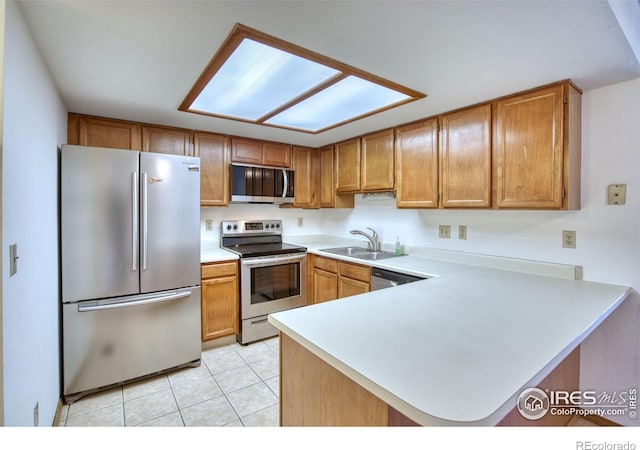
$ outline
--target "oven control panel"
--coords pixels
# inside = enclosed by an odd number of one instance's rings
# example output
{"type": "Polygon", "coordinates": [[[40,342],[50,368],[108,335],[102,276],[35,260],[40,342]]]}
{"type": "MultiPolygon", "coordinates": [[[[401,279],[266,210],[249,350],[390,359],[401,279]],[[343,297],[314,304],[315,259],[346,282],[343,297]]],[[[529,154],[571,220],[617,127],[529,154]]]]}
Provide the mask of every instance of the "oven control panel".
{"type": "Polygon", "coordinates": [[[269,234],[282,234],[282,220],[238,220],[236,221],[221,221],[221,233],[223,236],[234,235],[251,235],[260,234],[264,235],[269,234]]]}

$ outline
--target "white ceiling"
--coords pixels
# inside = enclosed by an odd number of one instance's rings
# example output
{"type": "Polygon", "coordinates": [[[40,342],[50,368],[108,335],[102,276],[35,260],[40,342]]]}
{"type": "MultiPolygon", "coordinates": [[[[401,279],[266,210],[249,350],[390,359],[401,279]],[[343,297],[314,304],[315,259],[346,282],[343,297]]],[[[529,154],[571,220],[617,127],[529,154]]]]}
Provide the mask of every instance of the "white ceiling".
{"type": "MultiPolygon", "coordinates": [[[[623,30],[607,1],[267,1],[47,1],[21,1],[22,10],[66,105],[73,112],[231,134],[312,146],[323,145],[570,77],[584,91],[640,76],[640,61],[634,50],[633,31],[623,30]],[[243,24],[427,94],[425,99],[315,135],[178,112],[177,107],[236,22],[243,24]]],[[[639,2],[632,0],[623,5],[622,14],[640,11],[639,2]]]]}

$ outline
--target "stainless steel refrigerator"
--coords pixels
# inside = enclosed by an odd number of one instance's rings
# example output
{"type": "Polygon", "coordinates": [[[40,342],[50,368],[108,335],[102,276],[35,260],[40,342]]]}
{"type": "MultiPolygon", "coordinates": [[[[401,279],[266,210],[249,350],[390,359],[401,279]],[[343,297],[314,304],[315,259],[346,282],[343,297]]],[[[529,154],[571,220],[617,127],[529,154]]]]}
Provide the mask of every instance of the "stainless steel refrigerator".
{"type": "Polygon", "coordinates": [[[63,363],[63,397],[67,404],[86,394],[131,380],[181,366],[199,364],[201,351],[200,285],[200,187],[199,158],[123,150],[65,145],[61,151],[60,191],[63,363]]]}

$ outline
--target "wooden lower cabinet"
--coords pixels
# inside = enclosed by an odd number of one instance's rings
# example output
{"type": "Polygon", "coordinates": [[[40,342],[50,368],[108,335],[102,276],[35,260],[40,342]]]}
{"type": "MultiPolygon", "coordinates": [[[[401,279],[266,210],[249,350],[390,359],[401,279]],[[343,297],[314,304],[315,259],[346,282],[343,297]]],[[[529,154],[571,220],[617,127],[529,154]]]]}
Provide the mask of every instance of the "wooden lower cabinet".
{"type": "Polygon", "coordinates": [[[238,333],[239,327],[238,262],[234,260],[221,262],[202,264],[201,271],[202,340],[205,341],[238,333]]]}
{"type": "Polygon", "coordinates": [[[370,275],[371,271],[370,267],[315,255],[313,255],[311,267],[312,275],[310,279],[312,296],[312,303],[319,303],[364,293],[369,292],[370,288],[370,275]]]}

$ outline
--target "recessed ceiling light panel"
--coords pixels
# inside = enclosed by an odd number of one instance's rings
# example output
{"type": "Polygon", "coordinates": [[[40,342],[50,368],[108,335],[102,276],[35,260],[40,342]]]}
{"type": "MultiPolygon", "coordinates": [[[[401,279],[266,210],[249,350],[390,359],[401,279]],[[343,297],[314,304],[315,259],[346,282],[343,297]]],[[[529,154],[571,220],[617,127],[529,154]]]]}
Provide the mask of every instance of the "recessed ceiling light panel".
{"type": "Polygon", "coordinates": [[[366,116],[425,97],[422,93],[417,92],[252,29],[238,24],[196,82],[180,106],[179,110],[313,133],[317,133],[366,116]]]}

